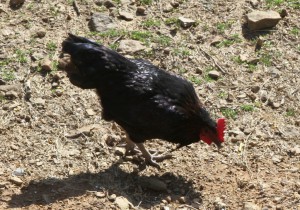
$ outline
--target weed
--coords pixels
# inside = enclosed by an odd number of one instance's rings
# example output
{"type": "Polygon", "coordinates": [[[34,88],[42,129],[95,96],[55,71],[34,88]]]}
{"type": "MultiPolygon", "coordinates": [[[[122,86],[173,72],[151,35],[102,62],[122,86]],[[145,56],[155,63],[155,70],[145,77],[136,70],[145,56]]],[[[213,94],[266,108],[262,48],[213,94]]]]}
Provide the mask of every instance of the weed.
{"type": "Polygon", "coordinates": [[[268,53],[264,53],[266,54],[262,54],[260,60],[264,65],[268,67],[272,65],[272,59],[271,61],[272,56],[268,53]]]}
{"type": "Polygon", "coordinates": [[[142,5],[151,5],[153,1],[151,0],[138,0],[138,3],[142,5]]]}
{"type": "Polygon", "coordinates": [[[180,24],[178,18],[170,17],[172,18],[168,18],[165,20],[165,24],[168,25],[175,25],[173,24],[179,25],[180,24]]]}
{"type": "Polygon", "coordinates": [[[190,51],[186,48],[175,48],[173,51],[174,55],[179,56],[187,56],[191,55],[190,51]]]}
{"type": "Polygon", "coordinates": [[[220,92],[218,95],[220,98],[225,99],[229,96],[228,95],[226,92],[220,92]]]}
{"type": "Polygon", "coordinates": [[[130,38],[131,38],[135,40],[142,41],[140,42],[145,42],[145,43],[149,41],[153,36],[150,32],[146,31],[133,31],[129,33],[130,38]]]}
{"type": "Polygon", "coordinates": [[[101,37],[106,37],[110,38],[114,37],[118,37],[126,34],[127,33],[123,30],[109,29],[111,30],[108,30],[104,32],[91,32],[91,35],[93,35],[101,37]]]}
{"type": "Polygon", "coordinates": [[[209,66],[207,67],[206,67],[204,71],[204,75],[203,79],[208,82],[216,81],[214,79],[209,76],[209,72],[215,69],[213,66],[209,66]]]}
{"type": "Polygon", "coordinates": [[[281,5],[284,1],[285,0],[266,0],[266,3],[268,7],[277,6],[281,5]]]}
{"type": "Polygon", "coordinates": [[[57,47],[55,43],[51,41],[47,43],[46,46],[48,51],[53,52],[57,49],[57,47]]]}
{"type": "Polygon", "coordinates": [[[189,80],[195,84],[198,85],[202,84],[201,83],[201,79],[196,76],[191,76],[190,78],[189,76],[189,80]]]}
{"type": "Polygon", "coordinates": [[[300,32],[299,28],[295,27],[293,27],[290,32],[294,35],[299,35],[299,30],[300,32]]]}
{"type": "Polygon", "coordinates": [[[19,49],[17,50],[16,51],[17,59],[20,63],[25,64],[23,63],[27,63],[26,52],[23,51],[19,49]]]}
{"type": "Polygon", "coordinates": [[[238,115],[237,111],[231,108],[224,108],[222,109],[221,110],[222,114],[227,118],[229,118],[236,119],[237,117],[237,113],[238,115]]]}
{"type": "Polygon", "coordinates": [[[290,108],[286,110],[286,116],[288,116],[292,117],[296,115],[295,110],[292,108],[290,108]]]}
{"type": "Polygon", "coordinates": [[[229,38],[222,41],[215,46],[218,48],[222,47],[226,47],[230,46],[235,43],[239,43],[243,41],[242,40],[239,36],[238,34],[235,34],[229,37],[229,38]]]}
{"type": "Polygon", "coordinates": [[[244,111],[250,112],[254,110],[254,106],[250,104],[243,104],[245,105],[241,105],[240,108],[244,111]]]}
{"type": "Polygon", "coordinates": [[[230,20],[229,21],[221,23],[217,23],[216,27],[218,32],[218,33],[223,34],[225,31],[226,30],[230,28],[234,22],[235,21],[230,20]]]}
{"type": "Polygon", "coordinates": [[[172,39],[170,37],[163,35],[158,35],[160,36],[153,37],[152,41],[157,43],[163,46],[168,46],[171,42],[172,39]]]}
{"type": "Polygon", "coordinates": [[[15,79],[16,78],[14,74],[14,71],[12,70],[2,69],[1,71],[1,75],[0,73],[2,79],[6,81],[10,81],[15,79]]]}
{"type": "Polygon", "coordinates": [[[160,20],[152,19],[148,19],[146,20],[141,23],[141,26],[148,28],[151,27],[159,27],[161,24],[160,20]]]}

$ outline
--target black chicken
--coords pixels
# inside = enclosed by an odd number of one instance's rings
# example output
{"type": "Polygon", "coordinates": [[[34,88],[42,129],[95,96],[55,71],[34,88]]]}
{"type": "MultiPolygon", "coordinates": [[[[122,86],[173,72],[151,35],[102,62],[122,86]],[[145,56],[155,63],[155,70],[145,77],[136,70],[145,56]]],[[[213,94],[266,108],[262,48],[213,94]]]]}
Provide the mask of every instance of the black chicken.
{"type": "Polygon", "coordinates": [[[96,89],[101,101],[103,119],[109,121],[114,121],[126,131],[127,137],[127,151],[134,150],[135,144],[142,153],[147,163],[154,166],[159,166],[155,161],[162,160],[167,156],[155,156],[150,154],[143,145],[143,141],[156,138],[179,144],[178,147],[185,146],[198,141],[201,139],[209,144],[214,143],[219,147],[224,140],[224,135],[225,123],[224,119],[219,119],[217,123],[211,119],[208,113],[200,102],[191,83],[180,77],[167,72],[142,59],[129,59],[124,57],[118,53],[99,44],[82,37],[69,34],[69,36],[62,44],[62,48],[63,52],[70,54],[72,66],[66,69],[69,78],[72,84],[83,89],[96,89]]]}

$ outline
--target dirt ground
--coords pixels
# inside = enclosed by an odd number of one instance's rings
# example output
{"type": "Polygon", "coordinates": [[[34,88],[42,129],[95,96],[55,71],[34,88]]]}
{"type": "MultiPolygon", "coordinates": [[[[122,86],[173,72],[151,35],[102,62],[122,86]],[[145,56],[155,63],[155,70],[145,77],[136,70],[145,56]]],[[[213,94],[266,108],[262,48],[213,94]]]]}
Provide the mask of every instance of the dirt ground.
{"type": "MultiPolygon", "coordinates": [[[[244,26],[244,15],[253,10],[253,1],[236,0],[222,1],[201,0],[149,1],[110,1],[116,6],[109,9],[100,3],[106,1],[76,0],[80,15],[75,13],[73,1],[53,0],[26,0],[22,5],[11,7],[8,0],[1,0],[0,5],[0,200],[0,209],[121,209],[117,201],[119,197],[133,209],[216,209],[300,209],[300,122],[299,118],[300,84],[299,70],[300,44],[299,1],[258,1],[257,9],[280,11],[285,8],[288,15],[281,20],[274,29],[251,32],[244,26]],[[215,118],[225,116],[227,120],[226,143],[221,151],[200,142],[173,152],[173,158],[160,163],[161,169],[145,167],[134,157],[122,157],[123,151],[120,145],[124,140],[124,133],[114,124],[101,120],[101,108],[94,90],[81,90],[70,83],[64,72],[57,67],[61,49],[61,43],[67,36],[68,32],[88,37],[118,50],[118,43],[124,39],[139,39],[147,49],[136,53],[122,53],[128,56],[146,59],[163,68],[181,75],[193,82],[200,98],[215,118]],[[94,12],[109,13],[117,24],[116,33],[92,33],[87,25],[94,12]],[[195,20],[195,25],[183,29],[177,19],[181,16],[195,20]],[[117,17],[117,10],[131,12],[133,20],[127,21],[117,17]],[[137,7],[143,5],[147,15],[135,15],[137,7]],[[211,79],[209,71],[218,71],[219,79],[211,79]],[[254,51],[258,39],[264,40],[261,49],[254,51]]],[[[160,140],[151,140],[146,143],[146,147],[164,152],[176,146],[160,140]]]]}

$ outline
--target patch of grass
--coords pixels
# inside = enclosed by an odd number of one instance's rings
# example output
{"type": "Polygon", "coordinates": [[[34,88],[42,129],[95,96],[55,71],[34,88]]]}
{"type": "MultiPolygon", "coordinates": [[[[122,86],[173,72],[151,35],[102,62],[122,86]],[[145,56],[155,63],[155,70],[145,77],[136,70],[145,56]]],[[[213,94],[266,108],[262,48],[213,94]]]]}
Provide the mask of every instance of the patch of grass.
{"type": "Polygon", "coordinates": [[[51,73],[53,74],[57,72],[58,68],[58,60],[57,62],[56,60],[52,62],[52,66],[51,71],[52,69],[51,73]]]}
{"type": "Polygon", "coordinates": [[[202,83],[200,78],[196,76],[190,76],[188,79],[192,82],[197,85],[200,85],[202,83]]]}
{"type": "Polygon", "coordinates": [[[284,1],[285,0],[266,0],[266,3],[268,7],[277,6],[281,5],[284,1]]]}
{"type": "Polygon", "coordinates": [[[298,0],[287,0],[287,2],[288,6],[292,7],[294,9],[300,9],[300,1],[298,0]]]}
{"type": "Polygon", "coordinates": [[[222,34],[232,26],[234,22],[233,20],[230,20],[226,22],[218,23],[216,24],[216,28],[218,33],[222,34]]]}
{"type": "Polygon", "coordinates": [[[175,54],[173,55],[180,56],[187,56],[191,55],[191,52],[186,48],[174,48],[173,53],[175,54]]]}
{"type": "Polygon", "coordinates": [[[51,41],[47,43],[46,46],[48,51],[53,52],[57,49],[57,47],[55,43],[51,41]]]}
{"type": "Polygon", "coordinates": [[[143,42],[147,43],[150,39],[151,38],[153,37],[152,33],[147,31],[131,31],[129,35],[131,39],[137,40],[143,42]]]}
{"type": "Polygon", "coordinates": [[[296,116],[296,113],[294,109],[292,108],[290,108],[286,110],[286,116],[292,117],[296,116]]]}
{"type": "Polygon", "coordinates": [[[300,28],[294,27],[293,27],[290,32],[291,32],[291,34],[295,35],[299,35],[300,30],[298,29],[300,28]]]}
{"type": "Polygon", "coordinates": [[[16,78],[13,70],[7,69],[2,69],[0,74],[2,79],[6,81],[11,81],[15,79],[16,78]]]}
{"type": "Polygon", "coordinates": [[[160,20],[154,19],[148,19],[144,21],[141,23],[141,26],[148,28],[151,27],[159,27],[161,24],[160,20]]]}
{"type": "Polygon", "coordinates": [[[227,93],[222,91],[222,92],[219,93],[218,96],[223,99],[225,99],[229,96],[228,95],[227,93]]]}
{"type": "Polygon", "coordinates": [[[119,45],[118,43],[112,43],[114,44],[110,44],[109,47],[114,50],[118,50],[116,49],[120,46],[119,45]]]}
{"type": "Polygon", "coordinates": [[[229,118],[236,119],[237,118],[238,112],[235,110],[231,108],[225,108],[221,109],[222,114],[227,118],[229,118]]]}
{"type": "Polygon", "coordinates": [[[248,112],[252,112],[254,110],[254,106],[250,104],[243,104],[245,105],[241,105],[240,108],[244,111],[248,112]]]}
{"type": "Polygon", "coordinates": [[[238,43],[242,42],[242,40],[239,36],[238,34],[235,34],[229,37],[229,38],[222,41],[216,45],[217,48],[226,47],[228,47],[234,44],[234,43],[238,43]]]}
{"type": "Polygon", "coordinates": [[[269,53],[265,53],[261,55],[260,62],[264,64],[265,66],[270,67],[272,64],[272,57],[269,53]]]}
{"type": "Polygon", "coordinates": [[[179,27],[180,24],[178,18],[173,17],[169,17],[171,18],[168,18],[164,21],[166,25],[178,25],[179,27]]]}
{"type": "Polygon", "coordinates": [[[151,5],[153,1],[151,0],[137,0],[137,4],[138,3],[142,5],[151,5]]]}
{"type": "Polygon", "coordinates": [[[27,63],[27,61],[26,52],[19,49],[17,51],[16,49],[17,61],[20,62],[22,64],[27,63]]]}
{"type": "Polygon", "coordinates": [[[164,35],[161,35],[153,37],[152,41],[158,43],[158,44],[163,46],[167,46],[171,43],[172,39],[169,37],[164,35]]]}
{"type": "Polygon", "coordinates": [[[102,32],[91,32],[91,35],[101,37],[105,37],[110,38],[119,37],[123,35],[126,35],[126,32],[123,30],[112,29],[102,32]]]}
{"type": "Polygon", "coordinates": [[[179,68],[178,71],[180,75],[181,75],[187,72],[187,69],[183,68],[179,68]]]}
{"type": "Polygon", "coordinates": [[[247,67],[249,71],[250,72],[254,72],[256,70],[257,66],[258,65],[252,64],[247,64],[246,68],[247,67]]]}

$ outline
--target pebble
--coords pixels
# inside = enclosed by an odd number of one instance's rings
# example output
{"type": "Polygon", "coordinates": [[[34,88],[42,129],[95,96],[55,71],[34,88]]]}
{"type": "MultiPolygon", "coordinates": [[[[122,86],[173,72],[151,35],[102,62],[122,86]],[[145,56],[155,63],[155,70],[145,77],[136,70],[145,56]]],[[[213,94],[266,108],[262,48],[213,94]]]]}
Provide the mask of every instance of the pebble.
{"type": "Polygon", "coordinates": [[[40,30],[36,32],[36,37],[41,38],[45,37],[46,33],[46,31],[42,30],[40,30]]]}
{"type": "Polygon", "coordinates": [[[208,76],[214,79],[218,79],[220,77],[220,73],[218,71],[214,70],[212,72],[211,70],[208,74],[208,76]]]}
{"type": "Polygon", "coordinates": [[[124,197],[120,196],[119,198],[118,196],[115,200],[116,205],[120,208],[118,209],[125,210],[130,209],[133,205],[124,197]]]}
{"type": "Polygon", "coordinates": [[[127,21],[130,21],[134,19],[134,17],[131,13],[124,11],[119,11],[119,14],[120,18],[121,18],[127,21]]]}
{"type": "Polygon", "coordinates": [[[11,182],[19,186],[22,185],[23,181],[19,178],[15,176],[12,176],[10,179],[11,182]]]}
{"type": "Polygon", "coordinates": [[[260,87],[256,85],[251,87],[251,91],[254,93],[257,93],[260,89],[260,87]]]}
{"type": "Polygon", "coordinates": [[[14,170],[13,173],[14,176],[23,176],[25,174],[25,170],[22,168],[18,168],[14,170]]]}
{"type": "Polygon", "coordinates": [[[115,201],[117,197],[116,194],[113,194],[108,197],[109,201],[114,202],[115,201]]]}
{"type": "Polygon", "coordinates": [[[167,3],[163,5],[162,8],[163,12],[167,13],[172,11],[173,10],[173,6],[169,3],[167,3]]]}
{"type": "Polygon", "coordinates": [[[144,50],[145,48],[146,50],[146,47],[142,45],[140,41],[132,40],[121,40],[119,44],[119,50],[124,53],[133,53],[144,50]]]}
{"type": "Polygon", "coordinates": [[[100,32],[104,32],[111,29],[117,28],[117,25],[111,17],[110,17],[105,13],[94,13],[91,18],[89,22],[89,24],[90,30],[100,32]]]}
{"type": "Polygon", "coordinates": [[[104,192],[97,192],[96,191],[95,196],[99,198],[104,198],[106,196],[104,192]]]}
{"type": "Polygon", "coordinates": [[[154,177],[141,177],[140,182],[139,180],[140,185],[144,188],[146,188],[157,191],[167,191],[167,185],[165,183],[154,177]]]}
{"type": "Polygon", "coordinates": [[[281,19],[281,17],[279,13],[275,11],[254,11],[250,13],[246,15],[246,16],[248,27],[251,30],[257,30],[274,27],[281,19]]]}
{"type": "Polygon", "coordinates": [[[185,28],[186,28],[190,27],[196,23],[197,22],[193,20],[188,18],[183,17],[179,17],[178,19],[180,23],[181,26],[185,28]]]}
{"type": "Polygon", "coordinates": [[[47,71],[45,72],[50,72],[52,69],[52,63],[50,59],[48,58],[44,58],[46,59],[43,59],[40,63],[42,70],[47,71]]]}
{"type": "Polygon", "coordinates": [[[126,152],[126,149],[124,148],[117,147],[115,150],[115,154],[119,156],[124,156],[126,152]]]}
{"type": "Polygon", "coordinates": [[[183,204],[186,203],[186,200],[184,196],[182,196],[178,199],[179,203],[183,204]]]}
{"type": "Polygon", "coordinates": [[[93,116],[97,113],[92,109],[86,109],[87,114],[90,116],[93,116]]]}
{"type": "Polygon", "coordinates": [[[26,0],[10,0],[9,5],[10,3],[10,7],[15,8],[16,8],[22,5],[25,1],[26,0]]]}
{"type": "Polygon", "coordinates": [[[136,14],[139,15],[146,15],[146,8],[142,6],[138,6],[140,7],[137,7],[136,14]]]}
{"type": "Polygon", "coordinates": [[[251,202],[245,202],[243,205],[243,209],[241,210],[260,210],[260,207],[255,204],[251,202]]]}
{"type": "Polygon", "coordinates": [[[215,209],[218,210],[225,210],[227,205],[223,202],[221,198],[217,197],[214,202],[215,209]]]}

